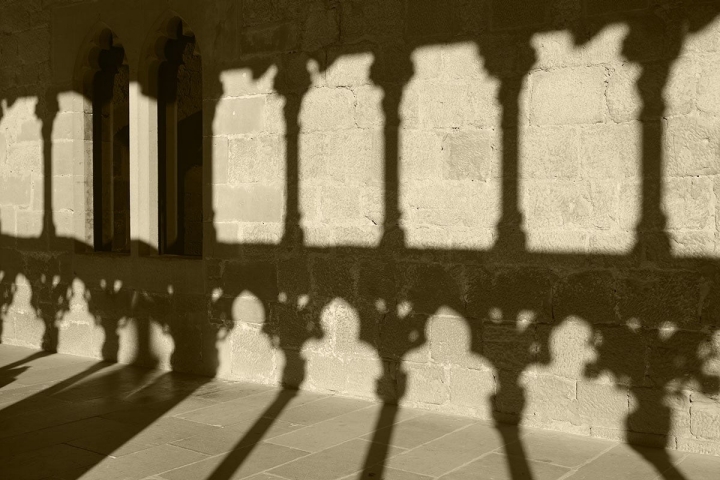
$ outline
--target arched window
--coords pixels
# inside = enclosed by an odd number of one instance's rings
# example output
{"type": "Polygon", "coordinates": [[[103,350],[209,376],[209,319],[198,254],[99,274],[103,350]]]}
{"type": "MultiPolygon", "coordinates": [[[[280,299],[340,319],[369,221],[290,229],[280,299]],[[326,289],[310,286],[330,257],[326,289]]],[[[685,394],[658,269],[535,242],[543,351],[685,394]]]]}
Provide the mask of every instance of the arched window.
{"type": "Polygon", "coordinates": [[[158,69],[157,90],[158,122],[159,236],[160,253],[191,256],[200,256],[202,252],[202,152],[203,148],[202,119],[202,66],[194,35],[178,18],[170,21],[168,32],[172,32],[162,46],[162,60],[158,69]]]}
{"type": "Polygon", "coordinates": [[[97,38],[96,48],[92,49],[90,62],[95,71],[89,86],[89,97],[92,103],[92,201],[94,250],[99,251],[130,252],[129,145],[129,73],[124,50],[110,30],[103,30],[97,38]]]}

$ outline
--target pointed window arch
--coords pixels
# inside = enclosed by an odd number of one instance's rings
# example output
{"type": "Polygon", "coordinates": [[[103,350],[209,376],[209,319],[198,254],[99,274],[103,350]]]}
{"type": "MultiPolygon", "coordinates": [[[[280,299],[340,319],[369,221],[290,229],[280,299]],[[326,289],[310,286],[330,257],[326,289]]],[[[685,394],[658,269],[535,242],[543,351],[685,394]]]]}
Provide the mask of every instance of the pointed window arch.
{"type": "Polygon", "coordinates": [[[85,96],[88,100],[91,122],[86,122],[86,138],[91,139],[92,147],[91,177],[92,185],[88,210],[92,212],[92,227],[93,249],[99,251],[130,253],[130,196],[129,171],[129,70],[123,46],[109,28],[103,28],[94,36],[87,60],[87,74],[85,82],[85,96]]]}
{"type": "Polygon", "coordinates": [[[158,143],[159,245],[161,254],[196,256],[202,255],[202,214],[203,124],[202,64],[194,33],[176,16],[168,22],[168,36],[160,40],[161,59],[157,69],[157,95],[158,143]]]}

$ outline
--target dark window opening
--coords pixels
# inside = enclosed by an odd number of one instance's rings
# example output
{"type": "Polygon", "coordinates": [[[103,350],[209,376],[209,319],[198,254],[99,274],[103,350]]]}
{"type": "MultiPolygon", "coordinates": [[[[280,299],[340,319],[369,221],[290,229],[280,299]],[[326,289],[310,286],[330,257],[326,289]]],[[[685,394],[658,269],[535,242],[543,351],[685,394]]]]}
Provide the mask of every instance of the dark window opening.
{"type": "Polygon", "coordinates": [[[97,251],[119,252],[126,253],[130,251],[130,204],[129,181],[129,71],[125,61],[124,48],[112,44],[112,36],[108,35],[108,47],[100,51],[97,58],[98,71],[94,75],[92,83],[93,155],[93,226],[94,248],[97,251]]]}
{"type": "Polygon", "coordinates": [[[197,54],[194,36],[183,34],[182,25],[178,25],[176,38],[167,40],[164,50],[164,60],[159,67],[158,80],[158,97],[159,211],[160,253],[190,256],[200,256],[202,252],[202,78],[201,57],[197,54]]]}

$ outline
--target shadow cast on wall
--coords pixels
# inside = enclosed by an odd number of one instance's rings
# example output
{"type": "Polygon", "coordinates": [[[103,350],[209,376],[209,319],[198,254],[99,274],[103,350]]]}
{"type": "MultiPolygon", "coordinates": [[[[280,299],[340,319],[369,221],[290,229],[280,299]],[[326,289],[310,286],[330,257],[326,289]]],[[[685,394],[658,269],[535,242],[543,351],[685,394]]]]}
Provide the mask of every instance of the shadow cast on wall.
{"type": "MultiPolygon", "coordinates": [[[[220,364],[216,343],[234,328],[233,303],[248,292],[261,301],[265,320],[260,329],[285,359],[281,379],[284,389],[209,479],[228,480],[253,450],[247,438],[260,439],[287,406],[308,375],[304,351],[312,341],[328,336],[322,321],[324,313],[339,298],[358,313],[359,338],[345,338],[339,322],[334,341],[358,341],[372,350],[383,366],[374,392],[383,404],[360,478],[382,478],[398,404],[406,397],[412,356],[426,348],[428,323],[443,308],[462,315],[471,339],[470,350],[491,373],[493,385],[487,401],[505,442],[513,478],[532,478],[518,424],[527,413],[526,377],[535,367],[552,365],[552,336],[571,318],[582,319],[591,333],[588,339],[598,358],[585,368],[584,378],[610,377],[631,404],[624,437],[633,444],[664,446],[677,422],[678,411],[667,405],[687,403],[687,390],[716,398],[720,390],[718,376],[706,372],[717,357],[718,260],[672,257],[663,209],[662,131],[668,78],[681,53],[687,35],[703,30],[720,12],[717,2],[661,2],[648,9],[644,2],[453,2],[423,0],[375,7],[394,20],[389,27],[352,22],[378,12],[358,2],[330,3],[327,11],[336,16],[349,40],[333,39],[306,54],[260,54],[277,50],[288,39],[273,35],[269,44],[252,40],[250,27],[240,46],[256,55],[251,63],[230,59],[221,69],[250,68],[256,80],[276,67],[275,91],[284,99],[286,183],[285,233],[279,245],[222,243],[214,233],[213,218],[204,218],[207,234],[201,262],[150,256],[76,255],[76,240],[56,234],[53,216],[52,129],[58,110],[57,91],[20,91],[3,95],[10,104],[20,96],[38,96],[37,115],[42,121],[44,189],[42,233],[37,239],[2,235],[2,329],[16,328],[42,319],[42,349],[57,350],[61,318],[82,303],[103,334],[102,359],[114,361],[123,345],[118,330],[131,324],[136,333],[133,357],[138,365],[158,367],[152,331],[163,330],[173,341],[171,369],[214,376],[220,364]],[[627,255],[537,253],[528,251],[519,204],[520,98],[523,84],[536,62],[532,39],[539,32],[568,31],[580,46],[614,23],[628,26],[622,55],[642,70],[636,87],[641,97],[641,213],[634,250],[627,255]],[[400,107],[406,87],[413,77],[412,53],[423,46],[474,42],[489,74],[499,82],[498,102],[501,106],[502,209],[494,247],[485,251],[408,248],[400,205],[400,107]],[[378,247],[306,247],[300,204],[300,110],[312,84],[308,72],[289,67],[299,58],[315,60],[326,71],[341,55],[329,58],[327,48],[337,46],[374,55],[370,78],[382,91],[384,158],[384,219],[382,240],[378,247]],[[24,318],[8,311],[19,295],[27,295],[32,311],[24,318]],[[186,288],[194,275],[203,279],[198,289],[186,288]]],[[[121,390],[143,382],[153,385],[147,390],[155,409],[124,438],[130,439],[199,387],[176,390],[164,387],[178,378],[170,374],[148,379],[131,366],[103,374],[104,362],[38,395],[83,388],[88,382],[108,382],[121,390]]],[[[4,438],[24,431],[27,418],[19,414],[33,398],[0,411],[4,438]]],[[[683,478],[666,455],[647,458],[664,478],[683,478]]],[[[295,9],[273,11],[276,23],[293,14],[298,22],[314,14],[307,4],[295,9]]],[[[581,423],[589,413],[570,401],[561,421],[581,423]]],[[[215,106],[205,110],[206,121],[215,117],[215,106]]],[[[206,87],[209,92],[222,91],[220,82],[206,87]]],[[[136,242],[132,252],[153,250],[136,242]]],[[[72,418],[72,410],[57,419],[72,418]]]]}

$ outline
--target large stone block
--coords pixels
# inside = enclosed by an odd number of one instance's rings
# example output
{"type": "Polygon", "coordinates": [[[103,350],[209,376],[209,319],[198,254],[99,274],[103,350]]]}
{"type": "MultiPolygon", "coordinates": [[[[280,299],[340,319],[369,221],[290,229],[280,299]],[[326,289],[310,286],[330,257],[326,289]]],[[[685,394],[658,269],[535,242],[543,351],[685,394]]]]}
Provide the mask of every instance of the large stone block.
{"type": "Polygon", "coordinates": [[[624,431],[626,424],[627,416],[629,412],[629,404],[628,393],[626,389],[609,384],[579,381],[577,385],[578,412],[581,419],[592,427],[601,427],[624,431]]]}
{"type": "Polygon", "coordinates": [[[698,274],[687,272],[650,272],[636,271],[618,285],[619,313],[625,323],[631,319],[646,328],[657,328],[670,325],[680,328],[697,328],[700,320],[701,304],[701,286],[702,279],[698,274]]]}
{"type": "Polygon", "coordinates": [[[539,361],[541,361],[542,347],[536,339],[536,329],[534,325],[528,326],[523,329],[511,324],[499,324],[485,323],[483,332],[482,354],[493,367],[506,372],[511,375],[518,376],[539,361]]]}
{"type": "MultiPolygon", "coordinates": [[[[72,175],[74,172],[75,164],[78,159],[75,158],[76,146],[76,142],[68,141],[54,141],[52,147],[51,156],[52,154],[52,171],[53,175],[72,175]]],[[[2,153],[0,150],[0,158],[2,158],[2,153]]]]}
{"type": "Polygon", "coordinates": [[[535,417],[539,423],[549,424],[553,422],[565,422],[577,425],[579,421],[578,414],[578,402],[576,398],[576,381],[550,375],[531,376],[527,375],[523,377],[527,386],[527,400],[523,415],[529,417],[535,417]]]}
{"type": "Polygon", "coordinates": [[[323,221],[329,223],[358,223],[363,217],[361,207],[361,189],[357,187],[349,187],[333,186],[331,187],[323,187],[321,191],[320,206],[320,216],[323,221]]]}
{"type": "Polygon", "coordinates": [[[383,358],[394,360],[403,360],[426,364],[430,367],[430,347],[427,341],[428,315],[410,314],[403,317],[393,314],[387,314],[380,320],[378,328],[379,333],[378,346],[378,353],[383,358]]]}
{"type": "Polygon", "coordinates": [[[252,184],[244,184],[238,187],[218,185],[213,189],[216,220],[220,222],[238,221],[253,222],[282,222],[284,192],[282,187],[278,185],[252,184]]]}
{"type": "Polygon", "coordinates": [[[664,202],[668,218],[668,228],[675,229],[702,230],[712,225],[713,213],[710,208],[713,189],[712,180],[708,178],[686,177],[682,178],[670,178],[664,181],[668,192],[664,202]]]}
{"type": "Polygon", "coordinates": [[[694,436],[699,437],[699,439],[716,441],[720,439],[720,410],[717,403],[693,402],[690,408],[691,431],[694,436]]]}
{"type": "Polygon", "coordinates": [[[690,435],[690,411],[691,405],[688,392],[671,393],[664,389],[652,388],[635,388],[630,390],[630,412],[627,424],[631,432],[656,434],[664,436],[670,435],[680,437],[686,437],[690,435]]]}
{"type": "Polygon", "coordinates": [[[468,273],[467,308],[468,315],[475,318],[481,318],[497,324],[504,323],[526,327],[534,323],[547,323],[551,317],[551,297],[552,287],[556,279],[556,274],[549,269],[535,268],[521,268],[517,267],[490,272],[479,269],[473,269],[468,273]]]}
{"type": "Polygon", "coordinates": [[[273,383],[279,374],[278,369],[283,367],[278,365],[277,352],[272,343],[271,338],[256,327],[239,324],[232,332],[232,339],[231,376],[239,380],[254,381],[260,383],[273,383]]]}
{"type": "Polygon", "coordinates": [[[605,124],[585,127],[580,134],[580,169],[582,177],[593,178],[613,178],[636,177],[640,175],[642,148],[642,126],[638,123],[616,124],[605,124]]]}
{"type": "Polygon", "coordinates": [[[521,147],[521,176],[532,178],[572,178],[578,176],[579,166],[578,152],[580,147],[577,129],[565,127],[530,127],[521,131],[519,140],[521,147]]]}
{"type": "Polygon", "coordinates": [[[35,25],[35,28],[17,33],[18,49],[25,63],[38,63],[45,62],[50,60],[51,45],[49,24],[35,25]]]}
{"type": "Polygon", "coordinates": [[[324,131],[340,129],[349,129],[355,127],[355,96],[351,90],[346,88],[314,88],[304,98],[300,121],[303,131],[324,131]]]}
{"type": "Polygon", "coordinates": [[[487,367],[487,363],[480,355],[479,347],[482,342],[481,320],[471,319],[466,320],[460,317],[441,315],[434,315],[431,320],[429,341],[431,346],[431,360],[435,363],[443,364],[475,369],[482,369],[487,367]]]}
{"type": "Polygon", "coordinates": [[[83,114],[79,112],[61,112],[56,115],[53,123],[51,140],[72,140],[76,138],[75,129],[76,125],[82,125],[83,119],[83,114]]]}
{"type": "Polygon", "coordinates": [[[223,87],[224,95],[230,97],[237,97],[248,95],[269,94],[273,92],[273,86],[277,73],[277,64],[280,60],[275,56],[263,56],[259,57],[244,57],[241,62],[244,68],[240,69],[224,70],[219,73],[219,77],[223,87]]]}
{"type": "Polygon", "coordinates": [[[336,9],[329,9],[327,10],[321,10],[311,11],[305,21],[302,37],[302,50],[312,52],[336,43],[340,35],[340,28],[338,14],[336,9]]]}
{"type": "Polygon", "coordinates": [[[301,387],[315,391],[336,392],[347,392],[348,376],[346,370],[346,363],[340,358],[335,357],[323,354],[313,354],[308,356],[306,371],[306,381],[301,387]]]}
{"type": "Polygon", "coordinates": [[[482,82],[461,80],[435,82],[417,81],[412,83],[418,92],[418,113],[421,126],[426,129],[449,128],[459,128],[468,126],[483,127],[494,127],[498,122],[500,109],[496,97],[497,84],[491,80],[482,82]]]}
{"type": "Polygon", "coordinates": [[[585,377],[586,366],[594,361],[596,355],[592,343],[592,328],[583,320],[571,318],[562,321],[557,325],[538,325],[538,338],[545,339],[547,345],[549,365],[537,367],[539,371],[552,373],[558,376],[570,379],[581,379],[585,377]]]}
{"type": "Polygon", "coordinates": [[[681,451],[706,455],[712,455],[716,456],[720,455],[720,445],[717,441],[700,440],[689,437],[690,438],[680,437],[677,440],[677,449],[681,451]]]}
{"type": "Polygon", "coordinates": [[[255,133],[259,132],[264,128],[265,102],[265,96],[253,96],[249,97],[229,98],[222,98],[218,103],[212,125],[213,135],[234,135],[255,133]]]}
{"type": "Polygon", "coordinates": [[[385,113],[383,110],[383,99],[386,94],[381,88],[370,85],[357,87],[354,90],[356,98],[356,112],[357,124],[360,128],[383,127],[385,120],[385,113]]]}
{"type": "Polygon", "coordinates": [[[7,168],[13,173],[22,174],[38,173],[42,171],[43,159],[43,147],[42,142],[33,141],[31,142],[10,143],[7,153],[7,168]]]}
{"type": "Polygon", "coordinates": [[[229,142],[227,136],[218,136],[212,138],[212,152],[210,157],[212,162],[212,177],[209,182],[214,185],[227,183],[229,174],[229,142]]]}
{"type": "MultiPolygon", "coordinates": [[[[307,178],[311,181],[320,179],[346,185],[369,185],[378,184],[382,181],[384,165],[382,161],[383,156],[382,149],[383,138],[381,130],[361,130],[355,129],[328,132],[324,137],[324,143],[322,153],[322,163],[324,170],[325,178],[319,178],[315,171],[308,172],[307,178]]],[[[314,145],[307,145],[309,149],[308,154],[314,159],[319,156],[318,148],[314,145]]],[[[301,163],[305,161],[305,149],[303,149],[301,163]]]]}
{"type": "Polygon", "coordinates": [[[594,362],[587,365],[585,371],[585,377],[608,383],[613,382],[619,386],[644,385],[647,368],[648,339],[638,324],[630,322],[627,326],[601,325],[594,325],[592,343],[596,351],[596,358],[594,362]]]}
{"type": "Polygon", "coordinates": [[[355,48],[331,48],[329,52],[328,68],[326,72],[326,80],[328,85],[334,87],[353,87],[370,84],[370,70],[374,61],[374,56],[372,52],[368,52],[355,48]]]}
{"type": "Polygon", "coordinates": [[[716,160],[720,155],[720,120],[702,116],[692,117],[676,117],[668,119],[664,142],[665,159],[666,163],[665,174],[669,176],[697,176],[714,175],[720,172],[720,168],[716,160]]]}
{"type": "Polygon", "coordinates": [[[7,206],[19,206],[26,207],[30,205],[31,199],[31,181],[30,176],[22,176],[19,171],[17,175],[0,176],[0,204],[7,208],[7,206]]]}
{"type": "Polygon", "coordinates": [[[486,370],[476,370],[463,367],[451,367],[447,372],[447,387],[449,391],[449,401],[454,406],[468,408],[481,418],[486,419],[492,418],[492,398],[496,391],[495,379],[492,371],[486,370]]]}
{"type": "Polygon", "coordinates": [[[618,202],[619,186],[616,182],[608,181],[579,182],[567,180],[530,180],[525,183],[526,190],[522,200],[523,209],[526,213],[526,223],[529,229],[547,228],[582,229],[592,229],[607,230],[613,228],[618,222],[618,202]]]}
{"type": "Polygon", "coordinates": [[[356,297],[357,287],[356,288],[357,266],[354,259],[346,257],[345,258],[332,256],[324,257],[319,256],[314,258],[311,265],[312,284],[312,291],[311,295],[323,300],[329,300],[337,298],[341,298],[350,301],[356,297]]]}
{"type": "Polygon", "coordinates": [[[73,177],[69,175],[65,176],[54,175],[52,179],[53,210],[66,210],[70,211],[74,210],[74,198],[73,177]]]}
{"type": "Polygon", "coordinates": [[[35,211],[17,210],[17,235],[20,237],[38,237],[42,232],[44,223],[43,212],[39,211],[35,211]]]}
{"type": "Polygon", "coordinates": [[[313,350],[323,350],[323,354],[332,349],[332,337],[331,332],[327,332],[321,320],[324,312],[321,305],[311,299],[308,304],[290,305],[273,305],[271,324],[265,326],[263,330],[267,335],[272,335],[276,344],[283,349],[308,350],[309,343],[315,341],[322,341],[330,345],[330,348],[317,348],[313,350]]]}
{"type": "Polygon", "coordinates": [[[426,404],[441,405],[447,402],[449,398],[449,393],[447,384],[445,371],[441,366],[421,365],[406,362],[405,366],[407,373],[407,385],[405,395],[401,400],[402,402],[426,404]]]}
{"type": "MultiPolygon", "coordinates": [[[[368,357],[349,357],[344,365],[347,380],[346,385],[346,393],[376,400],[378,392],[378,379],[381,379],[383,374],[383,361],[376,357],[372,358],[368,357]]],[[[389,386],[385,386],[380,392],[394,391],[394,387],[389,386]]]]}
{"type": "Polygon", "coordinates": [[[229,148],[228,175],[229,183],[235,186],[245,183],[273,183],[281,180],[280,175],[282,164],[282,141],[277,135],[261,135],[253,137],[242,137],[230,139],[229,148]]]}
{"type": "Polygon", "coordinates": [[[531,75],[531,94],[530,117],[532,125],[594,124],[602,122],[604,118],[605,102],[605,89],[606,73],[604,67],[585,67],[564,69],[547,72],[541,71],[531,75]]]}
{"type": "Polygon", "coordinates": [[[486,181],[499,175],[499,160],[495,153],[495,139],[493,133],[487,130],[461,130],[452,132],[444,137],[442,142],[443,160],[443,178],[450,180],[486,181]]]}
{"type": "Polygon", "coordinates": [[[329,313],[333,316],[335,329],[334,333],[336,354],[343,357],[350,355],[356,357],[372,358],[377,359],[379,351],[378,344],[380,331],[379,327],[385,316],[386,312],[370,304],[371,300],[365,299],[355,306],[343,301],[334,301],[329,307],[329,313]]]}
{"type": "Polygon", "coordinates": [[[618,282],[613,272],[605,270],[586,271],[569,274],[558,281],[553,287],[552,310],[555,321],[563,321],[570,317],[579,318],[591,324],[618,323],[619,319],[617,315],[618,302],[617,295],[618,282]]]}
{"type": "Polygon", "coordinates": [[[260,53],[264,54],[276,52],[284,52],[297,49],[300,45],[300,40],[301,34],[300,29],[296,22],[288,21],[283,22],[249,27],[243,29],[240,36],[240,47],[242,52],[246,54],[260,53]]]}
{"type": "Polygon", "coordinates": [[[698,93],[697,104],[700,111],[716,116],[720,116],[720,94],[717,87],[720,83],[720,67],[718,63],[717,53],[702,59],[700,66],[700,77],[698,87],[698,93]]]}
{"type": "Polygon", "coordinates": [[[717,340],[705,332],[673,331],[672,326],[655,332],[649,356],[648,381],[659,388],[678,389],[690,389],[711,395],[717,395],[720,390],[720,380],[717,375],[718,371],[717,361],[708,354],[717,350],[717,340]]]}

